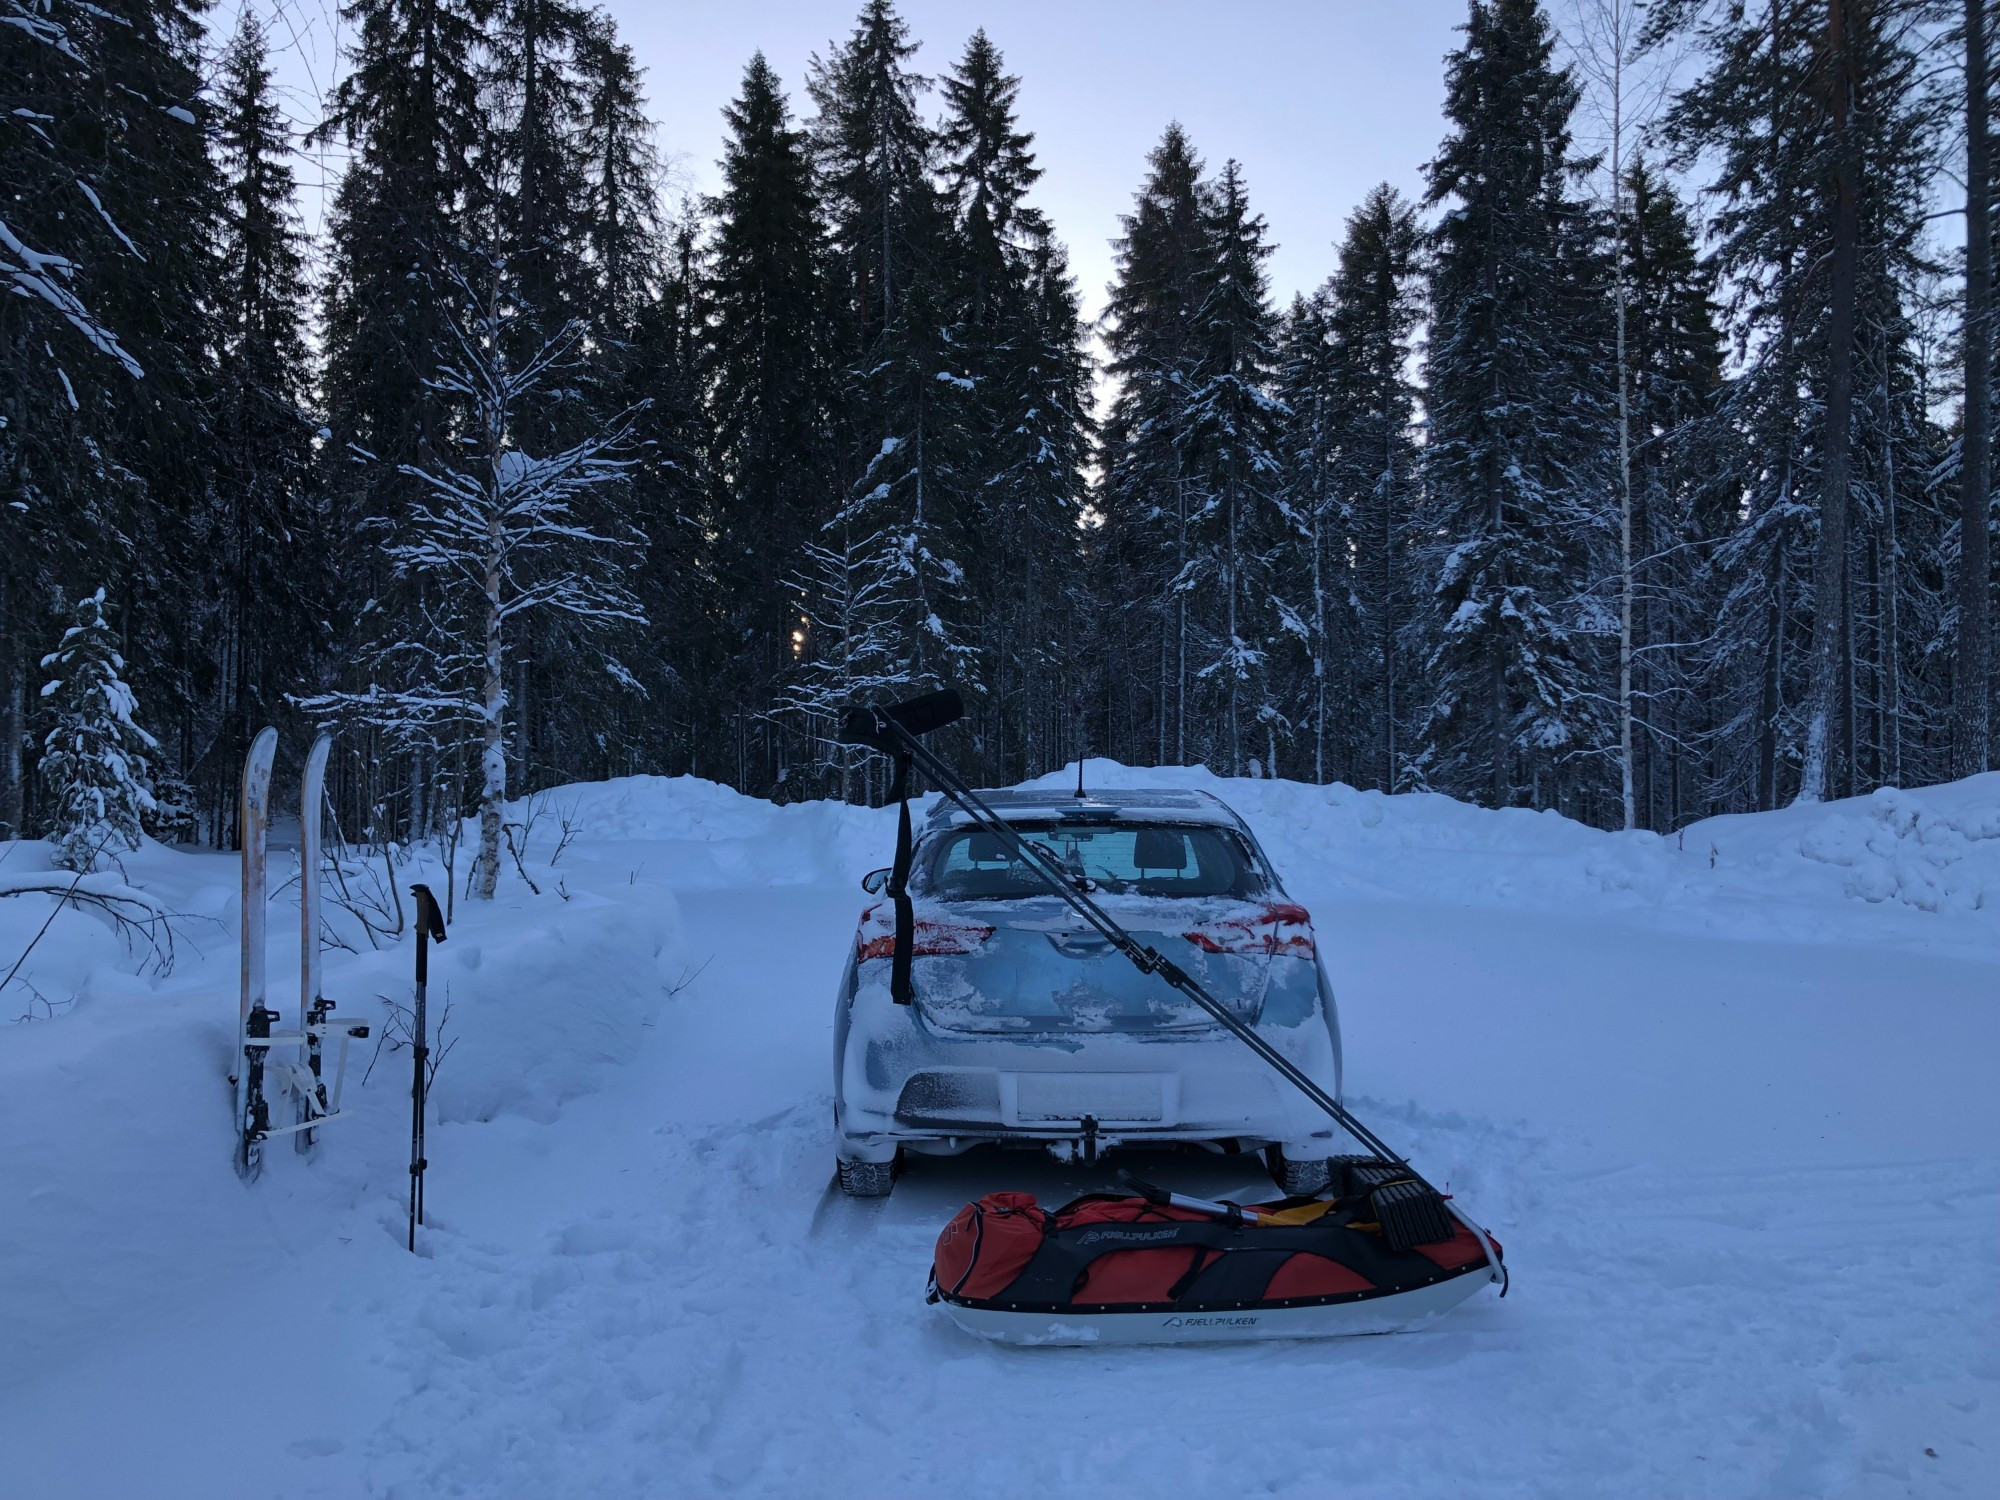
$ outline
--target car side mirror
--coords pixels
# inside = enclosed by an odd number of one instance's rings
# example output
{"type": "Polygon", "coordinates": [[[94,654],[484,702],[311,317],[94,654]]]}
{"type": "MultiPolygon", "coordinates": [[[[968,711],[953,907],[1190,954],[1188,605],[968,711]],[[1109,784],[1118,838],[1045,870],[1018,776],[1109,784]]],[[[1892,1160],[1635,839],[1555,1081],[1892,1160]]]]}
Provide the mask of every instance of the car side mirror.
{"type": "Polygon", "coordinates": [[[862,879],[861,884],[864,890],[870,894],[879,895],[885,891],[892,871],[886,867],[868,872],[862,879]]]}

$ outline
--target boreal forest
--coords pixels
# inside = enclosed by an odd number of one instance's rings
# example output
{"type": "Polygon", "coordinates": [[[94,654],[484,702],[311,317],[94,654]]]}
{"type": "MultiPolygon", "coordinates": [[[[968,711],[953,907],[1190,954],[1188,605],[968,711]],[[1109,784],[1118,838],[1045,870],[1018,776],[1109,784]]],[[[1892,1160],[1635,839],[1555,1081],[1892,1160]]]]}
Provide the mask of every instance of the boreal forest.
{"type": "Polygon", "coordinates": [[[1275,299],[1255,161],[1216,160],[1169,117],[1133,177],[1103,317],[1087,319],[1059,226],[1037,207],[1037,141],[1006,58],[988,35],[918,39],[890,0],[874,0],[793,79],[750,56],[719,127],[717,192],[668,193],[642,71],[608,14],[576,0],[346,0],[342,72],[310,119],[294,120],[272,82],[277,37],[252,8],[231,26],[194,0],[0,0],[0,779],[0,828],[33,837],[117,803],[159,838],[230,844],[242,750],[260,725],[341,730],[333,793],[347,839],[409,839],[539,786],[638,772],[699,775],[774,800],[883,797],[882,775],[832,736],[843,707],[953,683],[971,706],[950,750],[975,780],[1006,784],[1087,755],[1552,809],[1601,826],[1672,830],[1703,816],[1940,781],[1990,767],[1993,310],[1987,7],[1979,0],[1671,0],[1645,7],[1474,0],[1444,69],[1446,126],[1412,199],[1385,185],[1356,203],[1311,295],[1275,299]],[[298,151],[334,142],[344,164],[313,236],[299,207],[298,151]],[[1648,103],[1620,92],[1640,76],[1669,78],[1648,103]]]}

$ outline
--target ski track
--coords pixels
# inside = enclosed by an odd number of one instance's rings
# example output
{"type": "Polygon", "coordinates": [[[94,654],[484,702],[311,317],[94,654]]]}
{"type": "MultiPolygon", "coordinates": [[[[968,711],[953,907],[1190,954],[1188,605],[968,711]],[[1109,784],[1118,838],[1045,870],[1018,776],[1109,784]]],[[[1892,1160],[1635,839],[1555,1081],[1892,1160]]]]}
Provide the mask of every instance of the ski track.
{"type": "MultiPolygon", "coordinates": [[[[994,1496],[1085,1486],[1142,1493],[1168,1447],[1182,1493],[1320,1494],[1326,1477],[1299,1449],[1338,1451],[1343,1489],[1362,1494],[1410,1493],[1412,1454],[1422,1454],[1421,1494],[1763,1496],[1987,1493],[1977,1485],[1917,1489],[1927,1459],[1876,1452],[1864,1413],[1939,1386],[1937,1370],[1975,1367],[1993,1331],[1968,1321],[1956,1262],[1993,1222],[2000,1186],[1988,1162],[1911,1162],[1885,1186],[1880,1171],[1855,1168],[1673,1174],[1543,1166],[1473,1200],[1499,1207],[1522,1286],[1505,1304],[1484,1299],[1438,1328],[1389,1339],[1199,1350],[1041,1351],[980,1347],[916,1303],[935,1220],[874,1222],[865,1208],[831,1237],[810,1238],[804,1209],[825,1179],[821,1109],[808,1106],[749,1128],[661,1129],[656,1164],[631,1203],[561,1224],[534,1255],[468,1244],[441,1253],[454,1281],[448,1302],[432,1303],[401,1352],[411,1393],[375,1439],[368,1468],[383,1495],[923,1494],[942,1484],[994,1496]],[[1895,1225],[1856,1244],[1857,1224],[1895,1225]]],[[[1981,1447],[1977,1398],[1949,1393],[1958,1429],[1929,1443],[1981,1447]]],[[[1460,1150],[1485,1156],[1522,1147],[1504,1132],[1472,1125],[1452,1132],[1460,1150]]],[[[1436,1150],[1442,1134],[1378,1106],[1370,1113],[1436,1150]]]]}
{"type": "MultiPolygon", "coordinates": [[[[111,1113],[143,1065],[173,1078],[154,1143],[102,1136],[39,1177],[27,1152],[0,1166],[0,1193],[28,1208],[1,1246],[0,1318],[19,1310],[32,1366],[0,1353],[0,1497],[663,1497],[1074,1493],[1878,1500],[1999,1493],[2000,1176],[1990,1103],[1961,1098],[1953,1053],[1993,1059],[1992,958],[1961,913],[1940,958],[1910,953],[1906,1024],[1936,1031],[1872,1056],[1884,1094],[1797,1126],[1845,1077],[1809,1048],[1789,1072],[1777,1050],[1705,1094],[1666,1034],[1633,1028],[1675,985],[1723,987],[1675,1014],[1717,1058],[1775,1046],[1746,1006],[1809,968],[1821,951],[1690,933],[1755,930],[1740,911],[1702,911],[1677,872],[1664,944],[1609,883],[1616,920],[1575,912],[1492,916],[1491,860],[1476,862],[1472,908],[1410,895],[1423,873],[1399,866],[1368,882],[1310,856],[1310,825],[1272,826],[1299,788],[1247,807],[1329,942],[1350,923],[1342,988],[1354,1104],[1497,1231],[1515,1282],[1423,1330],[1384,1338],[1173,1349],[1015,1350],[971,1341],[920,1301],[934,1234],[957,1203],[997,1186],[1029,1186],[1051,1200],[1091,1185],[1083,1168],[991,1154],[917,1165],[885,1206],[828,1194],[827,1012],[841,947],[862,899],[851,883],[889,841],[885,815],[824,808],[762,810],[691,783],[681,804],[613,783],[622,821],[564,858],[574,901],[511,895],[500,913],[461,913],[433,980],[456,994],[463,1051],[442,1073],[423,1254],[404,1254],[399,1095],[379,1077],[310,1165],[280,1151],[248,1190],[229,1177],[221,1087],[203,1073],[228,1046],[214,1007],[233,954],[145,998],[165,1011],[120,1025],[114,1002],[36,1028],[0,1085],[51,1077],[69,1102],[111,1113]],[[1589,1004],[1636,1037],[1600,1098],[1563,1082],[1564,1007],[1589,1004]],[[1620,953],[1636,954],[1631,1015],[1591,988],[1620,953]],[[1605,934],[1572,972],[1535,957],[1574,947],[1585,918],[1605,934]],[[1654,1110],[1649,1057],[1691,1110],[1654,1110]],[[287,1387],[300,1350],[318,1350],[317,1386],[287,1387]],[[557,1010],[588,1009],[590,1026],[556,1032],[557,1010]],[[1456,1059],[1428,1073],[1404,1052],[1456,1059]]],[[[393,991],[405,953],[336,956],[329,976],[347,996],[393,991]]],[[[1884,996],[1826,1009],[1829,1056],[1866,1039],[1884,996]]],[[[1213,1158],[1187,1166],[1197,1190],[1263,1191],[1254,1164],[1213,1158]]],[[[1792,891],[1784,935],[1853,924],[1792,891]]],[[[49,1127],[0,1114],[17,1143],[49,1127]]]]}

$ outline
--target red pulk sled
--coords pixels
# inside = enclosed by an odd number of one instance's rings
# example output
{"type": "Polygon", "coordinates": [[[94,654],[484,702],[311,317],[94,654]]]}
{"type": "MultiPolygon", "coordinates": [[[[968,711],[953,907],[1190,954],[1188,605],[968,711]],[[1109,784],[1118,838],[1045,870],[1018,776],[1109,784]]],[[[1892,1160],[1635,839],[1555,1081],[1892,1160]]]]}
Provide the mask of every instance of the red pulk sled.
{"type": "MultiPolygon", "coordinates": [[[[961,1211],[940,1237],[929,1293],[961,1327],[986,1338],[1016,1343],[1164,1342],[1385,1332],[1409,1327],[1450,1309],[1488,1281],[1507,1286],[1498,1245],[1324,1089],[1168,957],[1135,938],[1105,912],[1046,851],[1026,841],[919,738],[958,720],[964,710],[957,691],[946,689],[897,704],[850,709],[839,738],[893,757],[900,794],[915,767],[1130,962],[1187,996],[1339,1124],[1369,1154],[1334,1159],[1336,1196],[1247,1206],[1191,1199],[1132,1181],[1138,1197],[1086,1197],[1050,1213],[1025,1194],[991,1194],[961,1211]]],[[[906,801],[888,890],[897,907],[893,954],[898,987],[905,987],[913,941],[911,902],[906,893],[911,844],[906,801]]]]}
{"type": "Polygon", "coordinates": [[[1332,1199],[1296,1198],[1261,1205],[1205,1204],[1147,1187],[1140,1197],[1090,1195],[1048,1212],[1025,1193],[993,1193],[962,1210],[939,1236],[929,1292],[959,1326],[980,1337],[1020,1344],[1171,1342],[1380,1333],[1410,1328],[1457,1306],[1499,1271],[1499,1245],[1462,1222],[1449,1222],[1449,1236],[1416,1243],[1377,1204],[1377,1194],[1412,1182],[1406,1177],[1332,1199]]]}

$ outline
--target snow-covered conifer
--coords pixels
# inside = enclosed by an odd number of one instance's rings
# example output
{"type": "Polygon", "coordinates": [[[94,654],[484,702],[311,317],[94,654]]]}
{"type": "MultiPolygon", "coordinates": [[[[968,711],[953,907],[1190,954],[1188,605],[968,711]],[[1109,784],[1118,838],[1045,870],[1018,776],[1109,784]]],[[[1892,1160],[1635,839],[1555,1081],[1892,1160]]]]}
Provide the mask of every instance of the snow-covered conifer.
{"type": "Polygon", "coordinates": [[[155,806],[148,782],[148,755],[159,748],[155,739],[135,722],[136,699],[123,678],[125,663],[104,613],[105,592],[101,589],[79,601],[61,644],[40,663],[52,676],[40,691],[54,722],[45,740],[40,770],[48,791],[52,860],[64,867],[88,874],[113,849],[136,850],[142,838],[142,817],[155,806]]]}
{"type": "MultiPolygon", "coordinates": [[[[721,594],[717,629],[733,664],[716,706],[741,725],[762,719],[799,664],[791,639],[799,611],[789,579],[803,567],[809,578],[822,576],[805,554],[833,510],[842,442],[834,421],[842,400],[832,350],[826,257],[808,137],[793,123],[779,78],[759,53],[747,65],[737,98],[726,108],[721,192],[706,205],[715,227],[704,279],[706,396],[713,418],[713,491],[708,510],[714,571],[721,594]]],[[[818,754],[816,721],[807,721],[805,749],[809,760],[818,754]]]]}
{"type": "Polygon", "coordinates": [[[1409,552],[1417,501],[1416,390],[1409,373],[1416,332],[1422,317],[1421,237],[1414,208],[1385,183],[1371,191],[1348,221],[1334,278],[1328,332],[1332,344],[1329,417],[1335,429],[1330,456],[1352,547],[1351,606],[1354,627],[1352,680],[1361,694],[1352,774],[1362,783],[1397,790],[1419,683],[1407,636],[1419,610],[1409,552]]]}
{"type": "Polygon", "coordinates": [[[1176,430],[1193,483],[1191,521],[1194,544],[1174,587],[1190,592],[1197,606],[1197,642],[1193,673],[1205,711],[1199,739],[1207,760],[1226,775],[1245,774],[1246,757],[1276,775],[1277,741],[1290,727],[1270,674],[1271,654],[1280,634],[1296,625],[1299,613],[1279,596],[1296,569],[1281,566],[1295,551],[1296,528],[1281,506],[1277,438],[1282,406],[1272,397],[1273,327],[1264,262],[1272,252],[1263,218],[1252,213],[1240,164],[1231,159],[1205,198],[1204,221],[1210,248],[1201,276],[1196,321],[1201,352],[1194,379],[1184,391],[1176,430]]]}
{"type": "Polygon", "coordinates": [[[1914,7],[1827,5],[1824,0],[1763,0],[1739,7],[1668,7],[1658,20],[1683,26],[1703,65],[1676,97],[1665,127],[1679,164],[1708,166],[1710,269],[1719,277],[1741,366],[1719,397],[1724,440],[1708,444],[1709,470],[1732,498],[1733,525],[1706,558],[1711,586],[1701,698],[1719,711],[1702,774],[1711,807],[1762,807],[1950,774],[1952,674],[1939,634],[1952,636],[1953,517],[1940,514],[1932,464],[1949,477],[1957,465],[1925,408],[1938,398],[1919,362],[1930,250],[1923,237],[1944,138],[1914,7]],[[1837,49],[1829,29],[1837,18],[1846,30],[1837,49]],[[1839,546],[1821,547],[1829,520],[1839,546]]]}
{"type": "Polygon", "coordinates": [[[909,684],[900,655],[894,595],[878,562],[885,544],[879,536],[858,534],[837,522],[817,541],[806,546],[803,569],[791,581],[798,626],[787,636],[794,667],[782,696],[783,706],[803,721],[809,759],[804,771],[826,791],[851,801],[866,789],[857,785],[856,773],[868,769],[869,754],[839,743],[835,734],[844,711],[853,704],[906,696],[909,684]]]}
{"type": "Polygon", "coordinates": [[[1429,166],[1429,201],[1444,212],[1435,234],[1428,366],[1427,531],[1430,703],[1422,750],[1428,778],[1438,788],[1498,805],[1558,806],[1585,814],[1605,774],[1584,757],[1610,742],[1601,722],[1607,680],[1598,669],[1599,640],[1613,619],[1590,595],[1604,554],[1610,455],[1609,309],[1590,213],[1577,196],[1570,132],[1578,85],[1554,61],[1555,38],[1538,0],[1493,0],[1471,7],[1464,45],[1448,61],[1446,112],[1455,127],[1429,166]]]}
{"type": "Polygon", "coordinates": [[[1189,591],[1179,584],[1191,557],[1194,492],[1179,431],[1187,393],[1195,383],[1203,350],[1197,322],[1211,246],[1201,204],[1202,162],[1181,126],[1174,122],[1148,157],[1148,172],[1115,245],[1118,273],[1107,304],[1105,338],[1116,390],[1106,419],[1101,449],[1104,474],[1097,501],[1106,521],[1096,548],[1096,597],[1105,604],[1096,655],[1107,681],[1107,752],[1159,762],[1186,762],[1195,657],[1189,591]]]}
{"type": "Polygon", "coordinates": [[[916,688],[951,682],[975,694],[980,688],[977,645],[970,627],[965,564],[978,384],[953,330],[960,320],[960,288],[946,270],[954,224],[947,196],[930,174],[937,145],[916,104],[927,82],[907,66],[918,47],[888,0],[868,0],[847,43],[828,60],[815,60],[809,86],[819,112],[812,129],[840,286],[840,348],[846,371],[849,444],[842,457],[845,499],[837,520],[856,535],[880,538],[868,564],[897,618],[903,679],[916,688]]]}

